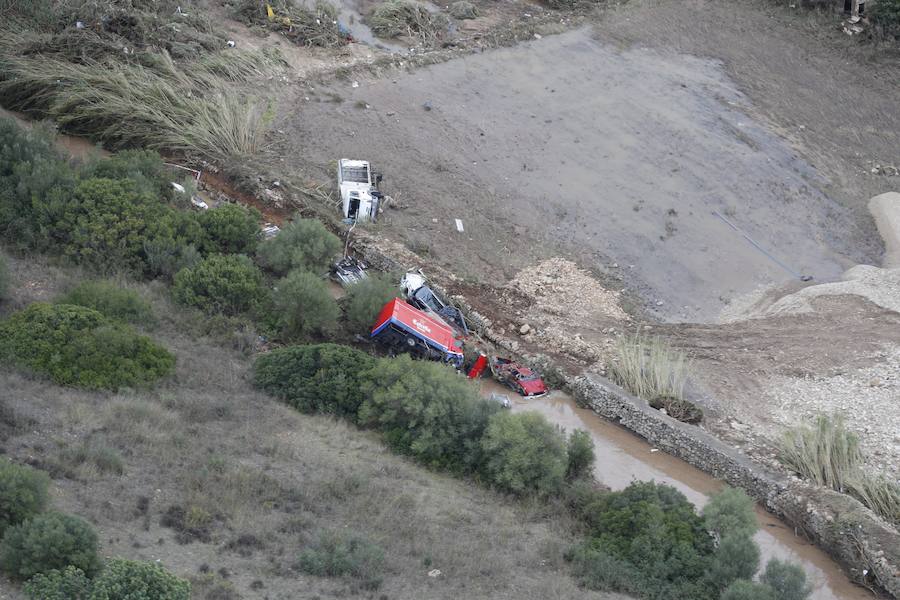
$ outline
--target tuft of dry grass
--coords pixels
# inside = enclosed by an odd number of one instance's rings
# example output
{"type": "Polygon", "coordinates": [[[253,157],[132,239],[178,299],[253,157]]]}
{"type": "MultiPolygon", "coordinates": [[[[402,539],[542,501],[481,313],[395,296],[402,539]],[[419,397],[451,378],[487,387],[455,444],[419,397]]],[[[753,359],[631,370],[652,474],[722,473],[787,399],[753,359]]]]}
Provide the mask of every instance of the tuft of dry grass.
{"type": "Polygon", "coordinates": [[[370,25],[374,33],[380,37],[387,38],[392,38],[404,35],[419,39],[424,45],[432,45],[443,37],[447,29],[449,22],[445,16],[439,13],[432,13],[423,6],[408,0],[387,0],[375,8],[369,18],[370,25]]]}
{"type": "Polygon", "coordinates": [[[610,373],[616,383],[635,395],[648,400],[659,398],[667,398],[684,399],[684,390],[688,377],[690,366],[685,354],[670,347],[658,338],[649,338],[639,335],[620,337],[616,345],[616,360],[610,365],[610,373]]]}

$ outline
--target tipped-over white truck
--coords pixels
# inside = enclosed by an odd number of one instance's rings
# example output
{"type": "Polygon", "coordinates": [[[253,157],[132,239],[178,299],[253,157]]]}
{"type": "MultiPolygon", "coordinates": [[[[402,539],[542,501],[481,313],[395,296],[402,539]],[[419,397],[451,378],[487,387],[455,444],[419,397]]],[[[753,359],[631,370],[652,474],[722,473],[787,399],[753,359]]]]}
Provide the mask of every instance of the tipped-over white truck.
{"type": "Polygon", "coordinates": [[[337,178],[342,201],[342,208],[345,218],[358,222],[375,221],[377,217],[379,204],[383,194],[377,188],[383,176],[373,173],[369,161],[341,158],[338,163],[337,178]]]}

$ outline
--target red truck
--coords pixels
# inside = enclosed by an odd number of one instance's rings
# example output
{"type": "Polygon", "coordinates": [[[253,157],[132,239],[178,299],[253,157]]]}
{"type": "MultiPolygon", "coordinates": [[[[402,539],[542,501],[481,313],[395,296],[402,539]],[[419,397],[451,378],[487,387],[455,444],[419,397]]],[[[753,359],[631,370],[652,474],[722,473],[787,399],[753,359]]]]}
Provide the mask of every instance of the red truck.
{"type": "Polygon", "coordinates": [[[370,337],[394,351],[408,353],[431,360],[438,360],[452,365],[457,368],[462,368],[464,359],[462,342],[456,338],[453,331],[450,327],[407,303],[398,297],[387,303],[380,312],[371,331],[370,337]]]}

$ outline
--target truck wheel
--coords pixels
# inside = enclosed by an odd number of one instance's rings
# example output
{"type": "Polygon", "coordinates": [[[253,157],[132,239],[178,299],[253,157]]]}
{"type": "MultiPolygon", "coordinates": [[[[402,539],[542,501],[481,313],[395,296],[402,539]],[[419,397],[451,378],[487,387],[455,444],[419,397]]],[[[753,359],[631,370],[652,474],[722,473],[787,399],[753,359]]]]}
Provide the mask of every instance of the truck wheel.
{"type": "Polygon", "coordinates": [[[416,346],[416,342],[414,338],[412,337],[407,337],[406,339],[406,343],[410,348],[414,348],[416,346]]]}

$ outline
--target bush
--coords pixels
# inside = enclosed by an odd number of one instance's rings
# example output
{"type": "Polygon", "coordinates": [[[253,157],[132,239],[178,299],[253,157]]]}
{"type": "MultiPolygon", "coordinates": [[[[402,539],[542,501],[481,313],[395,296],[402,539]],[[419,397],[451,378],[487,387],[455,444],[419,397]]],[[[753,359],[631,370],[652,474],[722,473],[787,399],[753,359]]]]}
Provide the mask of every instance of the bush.
{"type": "Polygon", "coordinates": [[[583,510],[584,518],[589,527],[592,547],[604,554],[630,564],[640,575],[638,585],[642,596],[649,598],[681,598],[698,600],[712,597],[710,587],[704,580],[714,550],[712,540],[692,505],[682,493],[672,487],[651,482],[636,482],[621,491],[602,496],[583,510]]]}
{"type": "Polygon", "coordinates": [[[247,208],[238,204],[225,204],[199,214],[199,221],[204,230],[205,236],[203,247],[204,251],[210,253],[235,254],[245,254],[249,255],[255,252],[259,239],[261,214],[254,208],[247,208]]]}
{"type": "Polygon", "coordinates": [[[10,276],[6,260],[4,256],[0,253],[0,303],[8,298],[9,291],[10,276]]]}
{"type": "Polygon", "coordinates": [[[352,331],[368,333],[382,307],[389,301],[397,296],[398,288],[387,275],[375,274],[349,287],[347,294],[343,301],[344,312],[346,320],[352,331]]]}
{"type": "Polygon", "coordinates": [[[149,326],[153,325],[155,320],[150,303],[134,290],[121,287],[110,281],[89,281],[80,284],[57,300],[57,304],[66,304],[82,306],[96,310],[109,318],[138,325],[149,326]]]}
{"type": "Polygon", "coordinates": [[[282,336],[288,339],[298,339],[334,330],[340,313],[337,303],[330,293],[326,283],[322,278],[311,273],[297,270],[292,272],[277,282],[272,294],[272,303],[275,311],[274,316],[282,336]]]}
{"type": "Polygon", "coordinates": [[[28,581],[24,587],[25,594],[32,600],[90,600],[91,582],[82,570],[73,566],[68,566],[61,570],[53,569],[44,574],[38,573],[28,581]]]}
{"type": "Polygon", "coordinates": [[[301,571],[308,574],[323,577],[334,577],[351,576],[360,580],[364,588],[372,590],[379,588],[382,581],[381,572],[384,558],[382,548],[362,538],[330,532],[322,535],[316,544],[311,548],[305,549],[299,556],[298,564],[301,571]]]}
{"type": "Polygon", "coordinates": [[[777,559],[772,559],[767,562],[766,568],[760,578],[760,582],[770,587],[773,591],[775,600],[806,600],[812,592],[812,586],[806,583],[806,575],[802,568],[796,565],[781,561],[777,559]]]}
{"type": "Polygon", "coordinates": [[[372,30],[377,36],[384,38],[392,38],[404,35],[409,35],[421,39],[423,43],[429,44],[442,37],[447,29],[449,22],[445,15],[430,12],[426,8],[408,0],[387,0],[375,8],[369,19],[372,30]]]}
{"type": "Polygon", "coordinates": [[[170,373],[174,369],[175,357],[147,337],[136,334],[132,328],[126,325],[109,321],[97,311],[83,307],[63,304],[55,305],[35,303],[0,323],[0,358],[39,373],[47,374],[56,384],[77,386],[95,389],[112,389],[146,385],[170,373]]]}
{"type": "Polygon", "coordinates": [[[209,313],[220,312],[231,315],[247,312],[257,307],[265,295],[262,274],[249,258],[243,255],[212,255],[199,262],[196,266],[183,269],[176,274],[174,282],[173,293],[176,300],[182,304],[199,308],[209,313]]]}
{"type": "Polygon", "coordinates": [[[117,180],[130,180],[140,194],[146,194],[159,200],[169,201],[173,198],[172,176],[168,171],[161,157],[156,151],[148,150],[124,150],[110,156],[93,160],[83,167],[79,174],[82,179],[99,178],[117,180]]]}
{"type": "Polygon", "coordinates": [[[85,521],[77,517],[55,512],[47,512],[6,530],[0,546],[0,567],[13,578],[27,580],[36,574],[64,568],[71,565],[80,569],[89,576],[98,570],[101,564],[97,552],[98,538],[91,526],[85,521]]]}
{"type": "Polygon", "coordinates": [[[361,388],[365,399],[359,410],[359,424],[381,430],[389,446],[398,452],[410,455],[431,467],[463,472],[474,470],[480,461],[479,439],[487,426],[489,416],[500,409],[498,405],[482,400],[471,383],[457,375],[452,369],[435,362],[415,361],[406,354],[396,358],[381,360],[364,375],[361,388]]]}
{"type": "Polygon", "coordinates": [[[355,421],[363,398],[361,388],[367,372],[377,361],[369,355],[347,346],[332,344],[321,344],[305,346],[292,346],[271,351],[258,357],[253,368],[254,385],[305,413],[320,413],[331,414],[355,421]]]}
{"type": "Polygon", "coordinates": [[[758,530],[758,524],[755,513],[755,502],[742,490],[726,486],[723,490],[711,496],[708,503],[703,508],[702,515],[708,529],[717,533],[720,538],[736,535],[750,537],[758,530]]]}
{"type": "Polygon", "coordinates": [[[576,548],[566,557],[572,562],[574,574],[584,586],[593,589],[617,592],[635,595],[642,593],[641,584],[643,577],[637,568],[626,561],[614,557],[590,543],[584,543],[576,548]]]}
{"type": "Polygon", "coordinates": [[[879,0],[873,4],[871,14],[871,21],[881,27],[886,34],[900,37],[900,0],[879,0]]]}
{"type": "Polygon", "coordinates": [[[5,459],[0,459],[0,539],[8,527],[17,525],[43,511],[46,506],[48,497],[47,490],[49,483],[49,478],[45,473],[27,466],[15,464],[5,459]]]}
{"type": "Polygon", "coordinates": [[[730,585],[721,595],[720,600],[775,600],[773,591],[769,586],[747,580],[737,580],[730,585]]]}
{"type": "Polygon", "coordinates": [[[302,219],[298,218],[283,227],[275,237],[265,241],[259,246],[258,255],[262,264],[277,274],[284,275],[293,270],[299,269],[316,273],[324,273],[330,268],[332,260],[340,251],[342,247],[341,241],[320,222],[313,219],[302,219]]]}
{"type": "Polygon", "coordinates": [[[191,595],[191,587],[189,582],[173,575],[161,567],[151,563],[117,559],[110,561],[93,582],[90,600],[189,600],[191,595]]]}
{"type": "Polygon", "coordinates": [[[501,490],[519,495],[532,494],[547,496],[557,493],[561,488],[567,467],[566,449],[562,433],[541,415],[534,413],[513,413],[504,412],[492,416],[481,443],[485,456],[484,472],[488,481],[501,490]]]}
{"type": "Polygon", "coordinates": [[[583,477],[590,477],[593,467],[595,459],[594,444],[589,433],[583,430],[575,430],[570,435],[567,442],[567,461],[566,478],[571,480],[583,477]]]}

